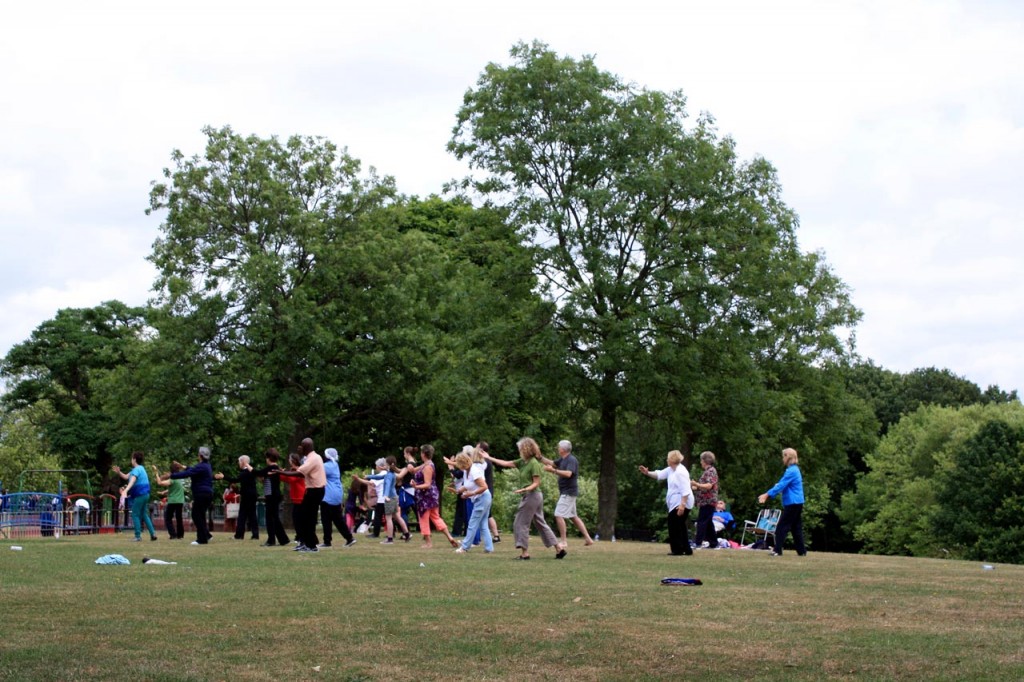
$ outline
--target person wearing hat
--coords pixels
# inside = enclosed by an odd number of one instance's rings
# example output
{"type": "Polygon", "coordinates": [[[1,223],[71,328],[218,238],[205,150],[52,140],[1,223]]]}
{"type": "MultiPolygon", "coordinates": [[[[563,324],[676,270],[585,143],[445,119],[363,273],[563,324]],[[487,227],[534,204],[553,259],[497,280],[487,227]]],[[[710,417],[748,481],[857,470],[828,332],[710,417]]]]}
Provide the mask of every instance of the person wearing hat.
{"type": "Polygon", "coordinates": [[[191,480],[191,487],[193,500],[191,513],[193,522],[196,528],[197,538],[190,544],[195,545],[206,545],[212,537],[207,523],[208,513],[213,501],[213,471],[210,463],[211,455],[210,449],[204,446],[199,448],[197,463],[180,471],[171,473],[170,478],[174,480],[187,478],[191,480]]]}
{"type": "Polygon", "coordinates": [[[342,505],[344,493],[338,461],[338,451],[334,448],[326,448],[323,467],[326,479],[325,494],[320,507],[320,511],[323,528],[323,542],[318,548],[330,548],[332,544],[332,524],[336,527],[345,540],[345,547],[350,547],[356,543],[343,516],[342,505]]]}

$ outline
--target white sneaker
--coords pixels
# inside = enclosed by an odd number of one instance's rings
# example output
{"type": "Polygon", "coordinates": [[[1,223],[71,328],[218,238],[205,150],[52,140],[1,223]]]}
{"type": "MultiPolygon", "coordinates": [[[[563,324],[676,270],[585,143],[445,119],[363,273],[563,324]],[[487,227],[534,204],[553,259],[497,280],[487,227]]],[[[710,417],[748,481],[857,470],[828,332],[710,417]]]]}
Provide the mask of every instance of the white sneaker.
{"type": "Polygon", "coordinates": [[[703,543],[702,541],[700,548],[703,549],[707,549],[711,546],[710,545],[708,541],[704,541],[703,543]]]}
{"type": "Polygon", "coordinates": [[[198,546],[201,544],[197,541],[192,541],[190,544],[194,546],[198,546]]]}

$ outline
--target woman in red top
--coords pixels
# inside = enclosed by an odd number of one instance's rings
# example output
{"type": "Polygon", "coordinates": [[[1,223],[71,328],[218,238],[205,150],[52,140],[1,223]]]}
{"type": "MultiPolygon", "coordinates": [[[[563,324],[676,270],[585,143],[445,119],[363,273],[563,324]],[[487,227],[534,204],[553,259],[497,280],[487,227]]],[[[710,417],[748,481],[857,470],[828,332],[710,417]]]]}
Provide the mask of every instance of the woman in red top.
{"type": "MultiPolygon", "coordinates": [[[[293,525],[293,529],[297,529],[301,528],[301,507],[306,487],[304,476],[282,476],[281,479],[288,485],[292,516],[293,525]]],[[[289,464],[291,470],[297,470],[302,460],[298,454],[293,452],[289,454],[289,464]]],[[[278,472],[271,472],[274,475],[278,472]]]]}

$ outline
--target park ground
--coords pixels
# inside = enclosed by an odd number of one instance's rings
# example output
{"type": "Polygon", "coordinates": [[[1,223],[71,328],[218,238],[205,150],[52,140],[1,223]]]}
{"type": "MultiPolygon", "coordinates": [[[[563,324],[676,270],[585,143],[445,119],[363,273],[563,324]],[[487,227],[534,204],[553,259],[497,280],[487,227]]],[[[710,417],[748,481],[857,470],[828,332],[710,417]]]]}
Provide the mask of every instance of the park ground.
{"type": "Polygon", "coordinates": [[[632,680],[679,679],[814,680],[821,679],[1024,680],[1024,567],[963,561],[817,553],[771,557],[767,552],[739,550],[698,551],[693,557],[671,557],[661,543],[601,542],[589,548],[572,539],[568,557],[559,561],[534,538],[530,562],[518,561],[508,533],[494,554],[457,555],[446,548],[420,549],[417,541],[387,547],[361,535],[355,547],[304,554],[218,533],[210,545],[196,548],[185,541],[129,542],[129,534],[2,541],[0,556],[0,680],[453,680],[632,680]],[[112,552],[126,556],[132,565],[97,566],[94,559],[112,552]],[[662,586],[663,577],[696,577],[704,583],[694,587],[662,586]],[[174,565],[143,565],[144,555],[178,563],[174,565]]]}

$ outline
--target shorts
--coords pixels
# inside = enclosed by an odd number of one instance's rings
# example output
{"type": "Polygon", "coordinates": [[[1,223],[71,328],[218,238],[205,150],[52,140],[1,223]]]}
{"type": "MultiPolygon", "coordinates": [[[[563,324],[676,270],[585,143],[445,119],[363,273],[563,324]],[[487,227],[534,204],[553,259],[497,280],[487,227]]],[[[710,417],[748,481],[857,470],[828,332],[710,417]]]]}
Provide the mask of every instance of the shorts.
{"type": "Polygon", "coordinates": [[[562,518],[570,519],[578,516],[576,509],[576,497],[564,494],[559,497],[554,513],[554,516],[562,518]]]}
{"type": "Polygon", "coordinates": [[[390,517],[397,513],[398,509],[398,501],[397,497],[393,497],[388,499],[384,503],[384,512],[386,517],[390,517]]]}

